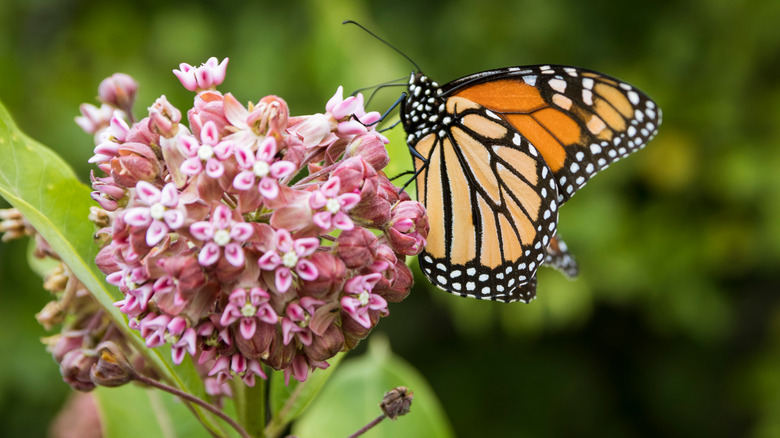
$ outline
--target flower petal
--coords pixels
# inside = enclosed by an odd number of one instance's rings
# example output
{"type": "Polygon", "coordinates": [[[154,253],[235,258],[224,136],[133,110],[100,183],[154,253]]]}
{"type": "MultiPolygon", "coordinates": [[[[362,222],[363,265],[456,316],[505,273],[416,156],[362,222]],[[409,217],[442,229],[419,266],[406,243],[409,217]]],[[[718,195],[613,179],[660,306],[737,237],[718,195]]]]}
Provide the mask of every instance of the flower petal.
{"type": "Polygon", "coordinates": [[[252,235],[254,230],[252,226],[248,223],[237,222],[239,223],[233,223],[231,227],[230,234],[231,238],[236,241],[240,242],[244,242],[248,240],[252,235]]]}
{"type": "Polygon", "coordinates": [[[233,183],[233,187],[239,190],[245,191],[253,187],[255,182],[255,176],[253,172],[249,171],[242,171],[235,177],[233,183]]]}
{"type": "Polygon", "coordinates": [[[243,267],[245,262],[245,257],[243,249],[240,243],[232,242],[225,246],[224,251],[225,259],[232,265],[236,267],[243,267]]]}
{"type": "Polygon", "coordinates": [[[256,330],[256,318],[242,318],[240,324],[239,330],[241,334],[244,339],[250,339],[255,334],[256,330]]]}
{"type": "Polygon", "coordinates": [[[155,203],[160,201],[161,197],[161,193],[160,189],[149,183],[145,181],[139,181],[136,186],[136,197],[147,205],[151,205],[155,203]]]}
{"type": "Polygon", "coordinates": [[[215,231],[213,225],[209,222],[203,221],[193,223],[190,227],[190,232],[195,238],[203,241],[210,240],[214,235],[215,231]]]}
{"type": "Polygon", "coordinates": [[[169,229],[165,222],[156,220],[152,221],[147,230],[146,237],[146,244],[152,247],[158,244],[168,233],[169,229]]]}
{"type": "Polygon", "coordinates": [[[123,216],[124,222],[132,226],[148,226],[152,221],[149,208],[143,207],[138,207],[132,208],[126,210],[123,216]]]}
{"type": "Polygon", "coordinates": [[[212,242],[209,242],[204,245],[199,254],[198,257],[199,264],[202,266],[210,266],[217,262],[219,258],[220,254],[220,247],[216,244],[212,242]]]}
{"type": "Polygon", "coordinates": [[[299,261],[296,267],[296,271],[301,279],[309,281],[317,280],[319,274],[316,266],[311,262],[304,259],[299,261]]]}

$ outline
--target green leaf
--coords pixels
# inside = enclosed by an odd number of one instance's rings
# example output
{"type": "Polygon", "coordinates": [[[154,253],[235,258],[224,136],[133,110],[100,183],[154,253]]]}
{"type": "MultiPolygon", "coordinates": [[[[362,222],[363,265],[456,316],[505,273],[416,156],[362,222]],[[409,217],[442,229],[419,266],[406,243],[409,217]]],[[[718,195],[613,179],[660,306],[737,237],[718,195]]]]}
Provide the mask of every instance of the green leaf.
{"type": "MultiPolygon", "coordinates": [[[[52,151],[24,134],[16,126],[4,106],[0,103],[0,194],[12,205],[17,208],[56,252],[79,280],[86,286],[104,309],[112,316],[118,328],[162,378],[182,390],[203,398],[205,392],[202,382],[192,366],[178,367],[171,362],[169,349],[148,349],[139,334],[128,327],[124,315],[112,304],[122,298],[121,292],[105,283],[105,277],[97,268],[94,262],[98,249],[92,239],[94,225],[88,220],[89,208],[94,204],[90,197],[90,189],[78,180],[70,166],[52,151]]],[[[196,408],[205,423],[215,430],[219,430],[212,417],[200,409],[196,408]]]]}
{"type": "Polygon", "coordinates": [[[382,413],[379,406],[384,393],[398,386],[406,386],[415,394],[409,413],[394,420],[386,419],[362,436],[368,437],[450,437],[454,435],[450,424],[438,400],[423,376],[407,363],[391,353],[386,339],[373,336],[367,354],[344,363],[335,374],[308,410],[293,426],[293,434],[302,437],[327,436],[345,436],[350,435],[382,413]]]}
{"type": "Polygon", "coordinates": [[[270,437],[278,436],[288,424],[301,415],[320,391],[325,383],[331,376],[343,358],[343,352],[328,360],[330,365],[327,369],[314,371],[305,382],[301,383],[291,378],[289,385],[285,385],[284,374],[278,371],[271,374],[270,379],[270,398],[271,420],[266,429],[266,435],[270,437]]]}
{"type": "Polygon", "coordinates": [[[203,427],[191,413],[185,404],[172,395],[160,390],[145,388],[137,385],[129,384],[115,388],[98,388],[95,392],[100,417],[103,436],[117,438],[159,437],[164,438],[184,437],[188,438],[211,437],[210,433],[203,427]]]}

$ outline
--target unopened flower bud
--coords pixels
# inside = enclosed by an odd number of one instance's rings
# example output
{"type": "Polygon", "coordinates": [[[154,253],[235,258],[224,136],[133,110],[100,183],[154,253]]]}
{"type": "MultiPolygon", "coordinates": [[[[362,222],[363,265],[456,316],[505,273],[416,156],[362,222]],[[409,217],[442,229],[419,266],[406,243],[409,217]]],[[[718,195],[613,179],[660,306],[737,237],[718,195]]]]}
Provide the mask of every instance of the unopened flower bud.
{"type": "Polygon", "coordinates": [[[65,354],[60,364],[60,371],[64,381],[70,385],[73,389],[84,392],[90,391],[94,389],[95,385],[90,378],[91,367],[98,361],[94,351],[79,348],[71,351],[65,354]]]}
{"type": "Polygon", "coordinates": [[[389,157],[383,141],[374,133],[369,132],[354,139],[347,147],[346,152],[347,156],[353,157],[360,156],[376,170],[382,170],[389,162],[389,157]]]}
{"type": "Polygon", "coordinates": [[[47,345],[47,349],[52,355],[56,362],[61,362],[66,354],[76,349],[80,349],[84,342],[85,331],[79,330],[64,330],[59,334],[46,338],[45,344],[47,345]]]}
{"type": "Polygon", "coordinates": [[[385,394],[381,403],[380,404],[380,408],[389,419],[394,420],[399,416],[405,415],[409,412],[411,404],[413,400],[413,392],[407,388],[402,386],[399,386],[390,391],[385,394]]]}
{"type": "Polygon", "coordinates": [[[269,354],[269,348],[276,335],[276,326],[265,323],[260,323],[256,325],[255,331],[250,339],[245,339],[238,331],[234,329],[233,338],[238,349],[241,353],[249,359],[260,360],[269,354]]]}
{"type": "Polygon", "coordinates": [[[367,229],[360,227],[356,227],[351,230],[342,232],[336,240],[336,253],[344,262],[347,268],[352,269],[358,269],[370,265],[373,260],[373,250],[377,241],[377,237],[367,229]]]}
{"type": "Polygon", "coordinates": [[[389,226],[386,230],[386,234],[391,247],[397,252],[406,255],[416,255],[420,253],[425,245],[429,229],[429,225],[428,220],[424,206],[418,202],[414,201],[402,201],[392,208],[391,212],[392,216],[389,226]]]}
{"type": "Polygon", "coordinates": [[[403,259],[399,259],[396,264],[394,277],[389,287],[377,292],[379,294],[389,302],[400,302],[406,298],[410,293],[413,282],[413,274],[403,259]]]}
{"type": "Polygon", "coordinates": [[[119,157],[111,161],[112,175],[117,183],[126,187],[134,187],[138,181],[154,181],[162,170],[160,163],[155,154],[150,147],[142,143],[133,143],[125,143],[118,149],[119,157]]]}
{"type": "Polygon", "coordinates": [[[157,133],[166,138],[172,138],[179,130],[179,122],[181,121],[182,115],[178,109],[168,102],[167,98],[163,95],[157,99],[153,105],[149,109],[149,117],[148,128],[153,132],[157,133]]]}
{"type": "Polygon", "coordinates": [[[98,97],[101,102],[122,110],[127,114],[131,114],[133,105],[138,88],[138,84],[133,78],[126,74],[122,73],[116,73],[101,82],[98,88],[98,97]]]}
{"type": "Polygon", "coordinates": [[[229,124],[225,114],[223,97],[220,93],[212,91],[206,91],[198,94],[195,99],[195,104],[193,108],[188,111],[188,115],[189,125],[193,135],[197,138],[201,138],[201,129],[207,122],[211,121],[215,123],[219,135],[222,136],[229,134],[225,129],[229,124]]]}
{"type": "Polygon", "coordinates": [[[108,341],[100,344],[96,349],[99,355],[97,362],[91,367],[90,374],[90,379],[96,386],[115,387],[122,386],[135,378],[135,372],[125,356],[115,343],[108,341]]]}
{"type": "Polygon", "coordinates": [[[277,370],[281,370],[287,368],[294,358],[296,349],[295,343],[289,343],[285,345],[283,341],[283,337],[281,333],[277,332],[272,341],[269,350],[268,357],[263,360],[264,363],[277,370]]]}
{"type": "Polygon", "coordinates": [[[340,193],[358,193],[363,199],[375,196],[378,183],[376,170],[361,156],[355,156],[344,161],[334,170],[331,177],[338,177],[340,181],[340,193]]]}
{"type": "Polygon", "coordinates": [[[330,324],[322,335],[314,336],[311,345],[303,345],[303,350],[310,359],[317,361],[324,361],[331,358],[343,349],[345,345],[345,339],[343,333],[335,324],[330,324]]]}
{"type": "Polygon", "coordinates": [[[309,281],[304,281],[304,288],[301,290],[308,296],[320,299],[325,299],[338,292],[343,285],[346,274],[346,267],[343,261],[330,252],[319,251],[314,253],[309,257],[309,261],[314,264],[318,273],[317,279],[309,281]]]}
{"type": "MultiPolygon", "coordinates": [[[[367,328],[362,325],[346,312],[342,311],[341,313],[342,329],[345,339],[345,346],[347,350],[354,348],[359,342],[361,340],[368,336],[372,328],[367,328]]],[[[379,311],[371,310],[367,312],[370,319],[370,327],[375,326],[380,316],[379,311]]]]}

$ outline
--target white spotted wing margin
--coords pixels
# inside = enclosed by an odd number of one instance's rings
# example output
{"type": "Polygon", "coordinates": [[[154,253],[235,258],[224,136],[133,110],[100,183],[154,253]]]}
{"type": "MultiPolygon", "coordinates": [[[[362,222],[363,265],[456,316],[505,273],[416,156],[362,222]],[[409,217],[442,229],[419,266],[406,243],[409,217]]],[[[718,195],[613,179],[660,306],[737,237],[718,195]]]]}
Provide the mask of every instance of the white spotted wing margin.
{"type": "Polygon", "coordinates": [[[439,288],[460,296],[505,302],[530,302],[536,295],[536,270],[546,259],[546,248],[555,235],[557,224],[557,188],[553,175],[536,149],[505,121],[491,117],[483,107],[472,107],[453,115],[453,122],[443,129],[444,135],[437,136],[424,161],[415,158],[415,167],[426,166],[420,176],[427,184],[418,184],[418,199],[424,199],[427,208],[440,208],[443,224],[431,223],[431,230],[441,229],[443,242],[439,249],[426,247],[419,257],[420,267],[428,279],[439,288]],[[487,138],[473,129],[474,119],[471,114],[504,126],[506,134],[500,138],[487,138]],[[426,193],[419,193],[421,185],[426,193]]]}

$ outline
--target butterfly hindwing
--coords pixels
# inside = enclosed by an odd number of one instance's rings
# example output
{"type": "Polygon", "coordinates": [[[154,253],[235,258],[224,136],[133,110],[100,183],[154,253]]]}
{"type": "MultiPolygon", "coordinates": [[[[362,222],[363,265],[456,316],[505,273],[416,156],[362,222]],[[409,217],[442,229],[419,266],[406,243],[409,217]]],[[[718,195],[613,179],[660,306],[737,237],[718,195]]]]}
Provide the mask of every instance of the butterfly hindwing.
{"type": "Polygon", "coordinates": [[[573,278],[577,276],[579,271],[578,265],[573,256],[569,253],[567,245],[561,239],[559,234],[550,240],[551,241],[546,250],[545,263],[550,267],[557,269],[569,278],[573,278]]]}

